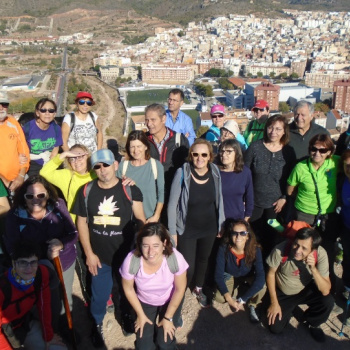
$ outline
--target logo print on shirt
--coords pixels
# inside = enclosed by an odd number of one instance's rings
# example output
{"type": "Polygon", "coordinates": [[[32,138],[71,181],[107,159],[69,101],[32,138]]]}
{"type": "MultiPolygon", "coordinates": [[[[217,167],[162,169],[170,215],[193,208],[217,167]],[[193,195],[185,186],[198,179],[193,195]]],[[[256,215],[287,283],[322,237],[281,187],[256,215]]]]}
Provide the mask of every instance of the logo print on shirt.
{"type": "Polygon", "coordinates": [[[115,211],[116,213],[119,209],[116,205],[117,201],[113,202],[114,197],[113,195],[109,198],[107,200],[105,196],[103,201],[98,207],[98,214],[101,216],[94,216],[94,224],[98,225],[102,225],[105,227],[108,225],[120,225],[120,222],[121,218],[119,217],[113,216],[115,211]]]}

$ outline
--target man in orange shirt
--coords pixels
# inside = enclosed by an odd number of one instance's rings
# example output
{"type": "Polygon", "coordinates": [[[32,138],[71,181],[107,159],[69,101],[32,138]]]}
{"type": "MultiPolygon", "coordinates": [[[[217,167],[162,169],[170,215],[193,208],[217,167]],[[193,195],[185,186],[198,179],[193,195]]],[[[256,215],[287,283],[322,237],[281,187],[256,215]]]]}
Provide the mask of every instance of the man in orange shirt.
{"type": "Polygon", "coordinates": [[[9,191],[15,191],[24,181],[25,175],[29,167],[29,151],[22,128],[15,118],[8,115],[9,101],[5,92],[0,92],[0,177],[9,191]]]}

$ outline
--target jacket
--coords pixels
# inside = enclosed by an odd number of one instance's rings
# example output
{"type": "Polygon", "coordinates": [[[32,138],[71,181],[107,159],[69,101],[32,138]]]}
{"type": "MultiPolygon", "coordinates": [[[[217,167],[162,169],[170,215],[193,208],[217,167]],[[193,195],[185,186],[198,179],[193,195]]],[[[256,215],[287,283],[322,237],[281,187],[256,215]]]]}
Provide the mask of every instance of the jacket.
{"type": "MultiPolygon", "coordinates": [[[[168,205],[168,225],[170,234],[174,235],[177,234],[182,235],[185,229],[189,195],[191,174],[190,165],[189,163],[185,163],[182,168],[177,170],[171,187],[170,197],[168,205]]],[[[220,172],[217,166],[211,163],[210,168],[214,181],[216,197],[215,204],[217,212],[218,221],[217,225],[219,233],[221,226],[225,219],[222,192],[220,172]]]]}

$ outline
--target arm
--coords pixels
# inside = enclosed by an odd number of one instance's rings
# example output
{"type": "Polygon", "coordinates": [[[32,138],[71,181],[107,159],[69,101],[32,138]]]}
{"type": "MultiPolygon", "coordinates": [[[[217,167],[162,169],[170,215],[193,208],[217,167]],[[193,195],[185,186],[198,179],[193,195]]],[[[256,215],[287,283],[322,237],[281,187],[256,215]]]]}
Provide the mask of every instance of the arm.
{"type": "Polygon", "coordinates": [[[309,266],[313,276],[315,282],[317,286],[317,287],[324,297],[330,293],[331,285],[330,279],[329,276],[322,276],[316,266],[316,261],[313,252],[311,252],[307,257],[306,262],[308,266],[309,266]]]}
{"type": "Polygon", "coordinates": [[[176,171],[171,187],[170,195],[168,205],[167,211],[168,217],[168,226],[170,234],[174,236],[177,234],[176,225],[176,218],[177,206],[180,198],[181,192],[181,180],[183,171],[182,167],[176,171]]]}
{"type": "Polygon", "coordinates": [[[2,215],[7,213],[10,209],[10,206],[8,200],[6,196],[2,197],[0,197],[0,216],[2,216],[2,215]]]}
{"type": "Polygon", "coordinates": [[[136,219],[140,220],[143,224],[146,222],[145,214],[144,213],[143,206],[142,202],[138,201],[133,201],[132,208],[133,213],[136,218],[136,219]]]}
{"type": "Polygon", "coordinates": [[[189,143],[189,145],[192,145],[196,137],[196,135],[194,131],[193,124],[191,118],[189,117],[190,118],[186,118],[185,122],[186,126],[185,127],[186,133],[189,143]]]}
{"type": "Polygon", "coordinates": [[[277,269],[278,268],[270,267],[266,277],[267,287],[269,292],[270,298],[270,305],[267,311],[268,322],[270,326],[271,325],[274,324],[277,315],[280,321],[282,318],[282,311],[278,301],[276,290],[276,279],[275,281],[277,269]]]}
{"type": "Polygon", "coordinates": [[[50,158],[51,159],[55,157],[58,153],[59,149],[59,147],[54,147],[51,153],[50,158]]]}
{"type": "Polygon", "coordinates": [[[97,136],[97,148],[99,151],[102,147],[103,141],[103,135],[102,128],[100,122],[100,118],[97,118],[96,121],[96,127],[98,131],[97,136]]]}
{"type": "Polygon", "coordinates": [[[244,201],[245,199],[245,218],[246,220],[250,218],[252,214],[254,207],[254,191],[252,177],[251,172],[247,167],[247,178],[245,192],[244,201]]]}
{"type": "Polygon", "coordinates": [[[159,221],[162,209],[164,204],[159,202],[158,202],[156,206],[156,208],[153,216],[146,220],[146,223],[157,222],[159,221]]]}
{"type": "Polygon", "coordinates": [[[297,186],[295,186],[287,185],[287,194],[288,196],[292,196],[295,197],[297,192],[297,186]]]}
{"type": "Polygon", "coordinates": [[[62,128],[62,142],[63,140],[62,148],[64,151],[68,151],[69,149],[68,144],[68,140],[70,132],[70,126],[65,122],[63,122],[62,125],[61,130],[62,128]]]}
{"type": "Polygon", "coordinates": [[[247,167],[252,171],[252,164],[254,160],[254,156],[253,145],[250,145],[247,149],[244,154],[244,162],[247,167]]]}

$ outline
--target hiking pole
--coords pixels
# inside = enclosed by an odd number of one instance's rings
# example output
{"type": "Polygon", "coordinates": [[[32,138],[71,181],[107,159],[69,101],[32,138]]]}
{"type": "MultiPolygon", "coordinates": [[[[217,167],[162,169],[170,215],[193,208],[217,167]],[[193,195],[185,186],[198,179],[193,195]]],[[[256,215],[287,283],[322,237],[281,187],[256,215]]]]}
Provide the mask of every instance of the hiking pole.
{"type": "Polygon", "coordinates": [[[60,259],[58,256],[52,259],[61,285],[63,297],[64,306],[66,314],[68,326],[69,329],[71,334],[72,343],[74,350],[77,350],[77,345],[74,332],[73,325],[72,317],[70,309],[68,300],[65,286],[63,276],[62,266],[61,265],[60,259]]]}
{"type": "Polygon", "coordinates": [[[347,319],[348,309],[349,311],[350,299],[350,293],[349,291],[348,300],[347,298],[346,308],[344,314],[344,318],[342,324],[341,331],[340,329],[339,335],[340,337],[344,336],[343,329],[347,319]]]}

